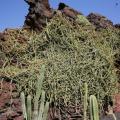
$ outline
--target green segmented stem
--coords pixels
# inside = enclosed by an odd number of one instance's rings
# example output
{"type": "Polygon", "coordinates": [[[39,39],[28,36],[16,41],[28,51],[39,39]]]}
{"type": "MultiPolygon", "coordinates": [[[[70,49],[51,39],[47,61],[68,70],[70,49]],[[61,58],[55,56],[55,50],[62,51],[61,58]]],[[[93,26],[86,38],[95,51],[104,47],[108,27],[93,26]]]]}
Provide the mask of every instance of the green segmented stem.
{"type": "Polygon", "coordinates": [[[45,97],[45,91],[42,91],[41,100],[39,111],[38,118],[38,120],[42,120],[44,109],[45,97]]]}
{"type": "Polygon", "coordinates": [[[96,97],[93,95],[91,95],[90,98],[90,116],[91,120],[99,120],[99,114],[98,107],[98,103],[96,97]]]}
{"type": "Polygon", "coordinates": [[[28,95],[27,98],[27,116],[28,120],[31,120],[32,116],[32,110],[31,99],[31,95],[28,95]]]}
{"type": "Polygon", "coordinates": [[[25,120],[27,120],[27,116],[26,107],[25,100],[25,96],[24,92],[21,92],[20,98],[21,97],[22,106],[23,116],[25,120]]]}
{"type": "Polygon", "coordinates": [[[84,85],[84,92],[85,90],[84,95],[84,120],[87,120],[87,111],[88,101],[87,103],[88,95],[88,86],[86,82],[84,85]]]}
{"type": "Polygon", "coordinates": [[[49,102],[46,102],[43,115],[43,120],[47,120],[47,118],[49,107],[49,102]]]}
{"type": "Polygon", "coordinates": [[[38,81],[36,85],[36,94],[34,100],[35,100],[34,105],[34,113],[33,111],[34,120],[37,120],[38,112],[38,103],[41,93],[42,85],[44,78],[45,69],[45,65],[42,65],[41,69],[40,70],[40,75],[38,81]]]}

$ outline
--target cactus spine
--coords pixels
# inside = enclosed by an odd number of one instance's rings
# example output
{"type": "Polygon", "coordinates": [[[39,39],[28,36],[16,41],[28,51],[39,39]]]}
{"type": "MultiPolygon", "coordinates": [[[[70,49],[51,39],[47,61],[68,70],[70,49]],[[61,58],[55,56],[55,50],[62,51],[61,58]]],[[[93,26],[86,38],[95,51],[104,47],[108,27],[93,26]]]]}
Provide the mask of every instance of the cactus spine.
{"type": "Polygon", "coordinates": [[[99,114],[98,107],[98,103],[96,97],[93,95],[91,95],[90,98],[90,116],[91,120],[99,120],[99,114]]]}
{"type": "Polygon", "coordinates": [[[86,82],[84,85],[84,92],[85,90],[84,95],[84,120],[87,120],[87,111],[88,101],[87,103],[88,95],[88,86],[86,82]]]}

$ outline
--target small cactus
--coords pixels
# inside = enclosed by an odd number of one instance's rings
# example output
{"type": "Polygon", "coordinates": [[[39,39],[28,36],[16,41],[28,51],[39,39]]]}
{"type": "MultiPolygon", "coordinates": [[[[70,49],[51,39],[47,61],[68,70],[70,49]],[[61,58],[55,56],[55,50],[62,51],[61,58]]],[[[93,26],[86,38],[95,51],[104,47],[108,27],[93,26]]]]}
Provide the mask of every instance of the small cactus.
{"type": "Polygon", "coordinates": [[[45,91],[42,91],[41,100],[39,111],[38,118],[38,120],[42,120],[44,109],[45,96],[45,91]]]}
{"type": "Polygon", "coordinates": [[[49,102],[46,102],[44,109],[43,118],[42,120],[47,120],[47,118],[49,107],[49,102]]]}
{"type": "Polygon", "coordinates": [[[27,120],[27,114],[26,110],[27,112],[26,107],[25,96],[24,92],[21,92],[20,96],[21,98],[22,106],[23,116],[25,120],[27,120]]]}
{"type": "Polygon", "coordinates": [[[27,98],[27,116],[28,120],[31,120],[32,116],[32,110],[31,99],[31,95],[28,95],[27,98]]]}
{"type": "Polygon", "coordinates": [[[90,98],[90,116],[91,120],[99,120],[99,114],[98,107],[98,103],[96,97],[93,95],[91,95],[90,98]]]}
{"type": "Polygon", "coordinates": [[[84,95],[84,120],[87,120],[87,113],[88,101],[87,103],[88,95],[88,86],[86,82],[84,85],[84,92],[85,90],[84,95]]]}

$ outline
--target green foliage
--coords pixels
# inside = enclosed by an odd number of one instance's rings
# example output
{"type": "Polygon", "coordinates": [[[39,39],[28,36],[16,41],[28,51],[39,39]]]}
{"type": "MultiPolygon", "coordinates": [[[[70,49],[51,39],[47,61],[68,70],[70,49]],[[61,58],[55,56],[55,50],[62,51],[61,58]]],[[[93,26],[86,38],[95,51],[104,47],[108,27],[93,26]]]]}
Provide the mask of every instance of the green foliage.
{"type": "Polygon", "coordinates": [[[91,25],[91,24],[86,17],[82,15],[78,15],[76,21],[77,22],[82,25],[91,25]]]}
{"type": "Polygon", "coordinates": [[[93,95],[91,95],[90,98],[90,116],[91,120],[99,120],[99,116],[98,105],[96,97],[93,95]]]}

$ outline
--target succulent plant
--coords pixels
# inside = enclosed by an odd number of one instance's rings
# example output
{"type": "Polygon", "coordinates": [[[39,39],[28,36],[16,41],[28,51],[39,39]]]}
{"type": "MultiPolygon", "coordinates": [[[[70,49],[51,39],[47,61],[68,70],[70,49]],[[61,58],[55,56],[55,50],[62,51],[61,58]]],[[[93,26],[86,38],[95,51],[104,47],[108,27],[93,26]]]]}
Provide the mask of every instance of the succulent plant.
{"type": "Polygon", "coordinates": [[[98,103],[96,97],[93,95],[91,95],[90,98],[90,119],[93,120],[99,120],[99,114],[98,107],[98,103]]]}
{"type": "Polygon", "coordinates": [[[87,83],[84,83],[84,120],[87,120],[87,111],[88,103],[87,98],[88,100],[88,87],[87,83]]]}
{"type": "Polygon", "coordinates": [[[40,71],[41,74],[38,81],[36,85],[37,86],[36,89],[36,93],[34,105],[34,109],[33,113],[32,110],[31,99],[32,99],[31,95],[28,95],[27,98],[27,102],[26,104],[25,96],[24,92],[21,92],[21,99],[22,105],[23,115],[25,120],[45,120],[47,119],[47,115],[49,108],[49,102],[45,102],[45,92],[46,91],[42,90],[42,83],[44,78],[45,66],[43,65],[40,71]],[[40,108],[39,105],[39,99],[41,95],[40,104],[40,108]],[[33,118],[32,116],[33,114],[33,118]]]}

